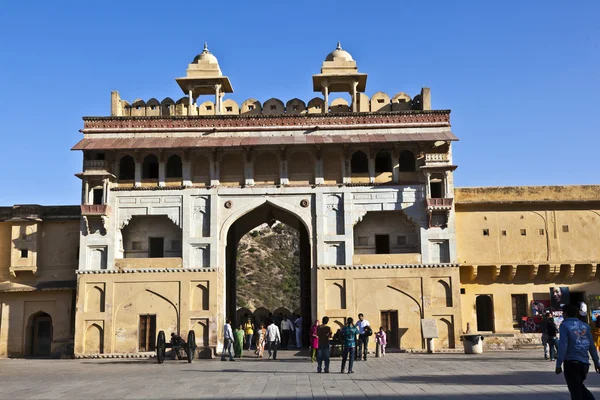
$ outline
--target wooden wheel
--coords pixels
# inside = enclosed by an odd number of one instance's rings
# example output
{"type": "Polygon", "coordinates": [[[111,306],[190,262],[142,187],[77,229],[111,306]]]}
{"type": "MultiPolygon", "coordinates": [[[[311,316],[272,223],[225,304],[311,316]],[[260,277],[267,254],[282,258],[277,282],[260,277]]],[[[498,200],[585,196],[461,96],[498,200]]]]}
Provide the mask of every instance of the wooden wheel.
{"type": "Polygon", "coordinates": [[[156,348],[157,358],[158,363],[161,364],[164,362],[166,349],[166,342],[165,335],[164,331],[161,330],[158,335],[157,340],[156,348]]]}
{"type": "Polygon", "coordinates": [[[187,343],[186,350],[188,357],[188,363],[190,363],[193,361],[195,353],[196,345],[195,333],[193,329],[188,332],[188,338],[187,343]]]}

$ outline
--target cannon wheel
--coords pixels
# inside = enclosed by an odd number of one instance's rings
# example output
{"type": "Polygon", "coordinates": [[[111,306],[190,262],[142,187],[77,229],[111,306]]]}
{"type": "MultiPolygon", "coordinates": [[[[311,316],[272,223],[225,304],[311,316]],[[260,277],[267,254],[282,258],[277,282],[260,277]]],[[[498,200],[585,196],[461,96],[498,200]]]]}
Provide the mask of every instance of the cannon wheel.
{"type": "Polygon", "coordinates": [[[188,337],[186,349],[187,354],[188,364],[192,362],[194,358],[196,346],[195,334],[194,330],[190,330],[188,333],[188,337]]]}
{"type": "Polygon", "coordinates": [[[166,343],[165,335],[164,331],[160,330],[158,335],[156,347],[157,359],[158,363],[161,364],[163,363],[165,359],[166,343]]]}

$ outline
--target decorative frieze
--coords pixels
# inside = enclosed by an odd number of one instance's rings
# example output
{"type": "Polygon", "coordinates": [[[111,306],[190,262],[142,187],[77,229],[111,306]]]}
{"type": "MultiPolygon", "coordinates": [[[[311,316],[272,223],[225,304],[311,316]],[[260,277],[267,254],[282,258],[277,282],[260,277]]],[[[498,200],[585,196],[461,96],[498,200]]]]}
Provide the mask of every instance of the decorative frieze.
{"type": "Polygon", "coordinates": [[[155,269],[147,268],[141,269],[106,269],[98,270],[100,269],[90,270],[79,270],[75,272],[78,274],[118,274],[141,273],[170,273],[201,272],[216,272],[217,268],[159,268],[155,269]]]}
{"type": "Polygon", "coordinates": [[[394,264],[390,265],[386,264],[380,265],[339,265],[335,266],[321,265],[316,269],[323,270],[360,270],[383,269],[411,269],[434,268],[451,268],[458,267],[461,265],[457,263],[442,263],[438,264],[394,264]]]}

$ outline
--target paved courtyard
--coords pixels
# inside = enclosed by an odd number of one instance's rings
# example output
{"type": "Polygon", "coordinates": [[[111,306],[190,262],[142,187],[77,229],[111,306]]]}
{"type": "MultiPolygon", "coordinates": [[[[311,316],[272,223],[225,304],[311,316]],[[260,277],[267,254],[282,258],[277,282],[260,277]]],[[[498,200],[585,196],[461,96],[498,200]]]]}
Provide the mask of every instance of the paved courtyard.
{"type": "MultiPolygon", "coordinates": [[[[316,365],[306,358],[289,351],[283,352],[280,360],[274,361],[247,358],[233,362],[222,362],[218,360],[199,360],[189,364],[185,361],[167,361],[159,366],[154,359],[64,360],[34,360],[14,359],[0,360],[0,399],[129,399],[256,398],[323,398],[342,397],[354,399],[363,398],[448,399],[531,399],[533,395],[543,399],[569,399],[562,375],[556,376],[553,371],[553,363],[540,359],[540,351],[490,352],[480,355],[448,354],[391,354],[383,358],[372,358],[366,362],[357,362],[354,375],[339,374],[340,358],[332,358],[331,374],[316,374],[316,365]]],[[[600,375],[593,373],[588,376],[587,385],[600,399],[600,375]]]]}

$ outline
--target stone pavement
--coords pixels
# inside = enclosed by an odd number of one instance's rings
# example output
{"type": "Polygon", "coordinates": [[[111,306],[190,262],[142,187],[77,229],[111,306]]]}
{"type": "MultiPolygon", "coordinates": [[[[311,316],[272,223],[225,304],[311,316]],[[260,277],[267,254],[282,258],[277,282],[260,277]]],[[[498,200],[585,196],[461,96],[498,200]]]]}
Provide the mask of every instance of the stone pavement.
{"type": "MultiPolygon", "coordinates": [[[[384,358],[371,358],[368,362],[356,362],[354,375],[339,374],[340,358],[333,358],[329,374],[316,374],[316,366],[308,358],[291,351],[283,352],[277,362],[264,359],[246,358],[234,362],[215,360],[197,360],[190,364],[185,361],[167,361],[161,366],[153,359],[63,360],[40,360],[8,359],[0,360],[0,399],[109,399],[276,398],[283,399],[344,397],[354,399],[365,398],[444,399],[530,399],[534,396],[544,399],[569,399],[563,375],[554,375],[554,363],[540,359],[541,351],[527,351],[488,352],[481,355],[449,354],[390,354],[384,358]]],[[[591,391],[600,399],[600,375],[591,372],[586,382],[591,391]]]]}

